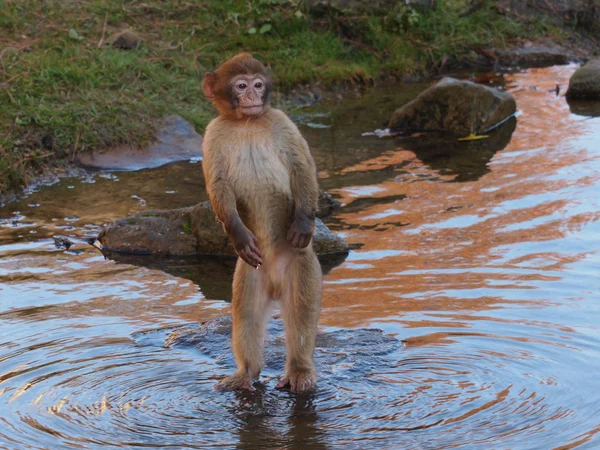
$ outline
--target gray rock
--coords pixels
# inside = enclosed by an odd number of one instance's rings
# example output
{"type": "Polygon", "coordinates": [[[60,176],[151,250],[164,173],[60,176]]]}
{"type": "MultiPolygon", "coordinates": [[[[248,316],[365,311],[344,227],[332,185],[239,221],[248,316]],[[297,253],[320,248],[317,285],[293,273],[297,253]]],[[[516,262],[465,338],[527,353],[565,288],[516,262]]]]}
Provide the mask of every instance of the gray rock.
{"type": "Polygon", "coordinates": [[[594,99],[600,99],[600,59],[594,59],[596,60],[591,60],[581,67],[577,69],[570,79],[569,87],[566,95],[569,98],[594,99]]]}
{"type": "Polygon", "coordinates": [[[420,131],[444,131],[463,136],[484,131],[502,121],[516,112],[516,102],[513,96],[509,93],[467,81],[463,81],[450,78],[444,78],[440,82],[421,93],[417,98],[396,110],[389,123],[389,128],[396,130],[409,132],[420,131]]]}
{"type": "Polygon", "coordinates": [[[319,218],[315,219],[316,229],[313,238],[313,247],[317,255],[323,255],[340,253],[344,253],[348,252],[349,248],[348,244],[340,237],[335,235],[319,218]]]}
{"type": "Polygon", "coordinates": [[[136,170],[159,167],[168,163],[202,157],[202,137],[197,133],[192,125],[180,116],[172,115],[165,117],[157,131],[156,140],[146,148],[129,145],[121,145],[108,149],[79,154],[76,159],[80,164],[86,167],[98,169],[125,170],[136,170]]]}
{"type": "MultiPolygon", "coordinates": [[[[127,218],[119,219],[104,227],[97,238],[106,249],[120,252],[142,254],[179,255],[195,254],[199,253],[196,236],[191,232],[191,219],[194,208],[184,208],[180,209],[162,211],[156,210],[149,210],[127,218]]],[[[207,246],[211,245],[212,241],[208,241],[207,246]]]]}
{"type": "MultiPolygon", "coordinates": [[[[228,238],[221,225],[217,220],[209,202],[204,202],[192,207],[164,211],[156,210],[145,211],[130,217],[117,220],[105,227],[98,237],[103,247],[110,251],[141,254],[176,255],[213,255],[234,256],[235,252],[228,238]]],[[[316,230],[313,240],[313,246],[317,255],[344,253],[348,252],[348,244],[342,239],[331,232],[321,220],[316,218],[316,230]]]]}

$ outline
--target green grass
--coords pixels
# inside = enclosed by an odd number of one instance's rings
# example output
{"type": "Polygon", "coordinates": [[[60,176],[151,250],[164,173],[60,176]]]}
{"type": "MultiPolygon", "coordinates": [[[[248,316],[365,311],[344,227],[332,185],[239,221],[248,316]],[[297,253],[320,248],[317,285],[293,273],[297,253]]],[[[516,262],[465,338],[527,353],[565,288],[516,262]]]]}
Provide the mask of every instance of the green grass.
{"type": "Polygon", "coordinates": [[[239,0],[207,1],[146,0],[142,2],[107,0],[0,0],[0,192],[19,186],[51,162],[69,160],[77,153],[122,143],[142,143],[152,138],[154,122],[166,114],[181,114],[201,133],[213,114],[212,108],[202,95],[201,82],[204,73],[240,51],[249,51],[270,67],[278,89],[284,91],[301,83],[320,82],[326,85],[349,82],[363,82],[384,75],[404,75],[422,73],[431,68],[469,56],[473,47],[501,46],[517,37],[544,35],[549,32],[542,22],[526,25],[501,16],[490,4],[468,17],[458,17],[465,5],[459,1],[439,0],[435,10],[425,13],[414,12],[399,2],[399,7],[383,16],[345,16],[330,11],[319,17],[311,16],[301,2],[274,0],[243,1],[239,0]],[[127,27],[143,35],[143,44],[135,50],[116,50],[107,44],[111,35],[127,27]]]}

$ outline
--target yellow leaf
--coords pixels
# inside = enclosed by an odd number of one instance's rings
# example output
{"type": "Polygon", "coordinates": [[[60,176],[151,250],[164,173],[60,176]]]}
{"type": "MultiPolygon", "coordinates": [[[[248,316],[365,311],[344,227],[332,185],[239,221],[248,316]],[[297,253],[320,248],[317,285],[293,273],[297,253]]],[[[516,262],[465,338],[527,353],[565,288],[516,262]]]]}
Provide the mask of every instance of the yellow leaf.
{"type": "Polygon", "coordinates": [[[489,135],[481,135],[469,134],[471,135],[461,138],[459,138],[458,141],[468,141],[484,139],[489,137],[489,135]]]}

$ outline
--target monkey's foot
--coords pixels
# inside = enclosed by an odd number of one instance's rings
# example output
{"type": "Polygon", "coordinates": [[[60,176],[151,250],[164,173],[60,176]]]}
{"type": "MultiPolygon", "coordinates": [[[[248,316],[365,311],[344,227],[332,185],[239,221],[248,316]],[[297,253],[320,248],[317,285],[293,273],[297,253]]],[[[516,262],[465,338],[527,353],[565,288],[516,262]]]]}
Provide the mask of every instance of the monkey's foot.
{"type": "Polygon", "coordinates": [[[252,392],[256,390],[252,385],[252,379],[247,373],[243,372],[243,373],[238,372],[233,375],[225,378],[215,385],[215,389],[222,391],[247,390],[252,392]]]}
{"type": "Polygon", "coordinates": [[[276,389],[282,389],[289,387],[291,392],[304,392],[310,390],[315,387],[317,378],[316,374],[312,369],[307,371],[290,371],[282,378],[276,386],[276,389]]]}

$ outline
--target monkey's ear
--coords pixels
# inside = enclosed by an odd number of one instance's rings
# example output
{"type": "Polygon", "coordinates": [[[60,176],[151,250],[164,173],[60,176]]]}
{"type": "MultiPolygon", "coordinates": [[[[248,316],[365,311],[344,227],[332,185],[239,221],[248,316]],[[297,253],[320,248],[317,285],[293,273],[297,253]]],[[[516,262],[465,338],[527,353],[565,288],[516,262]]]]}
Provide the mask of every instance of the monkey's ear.
{"type": "Polygon", "coordinates": [[[215,80],[216,78],[214,73],[208,72],[205,75],[202,86],[204,95],[207,99],[212,100],[215,98],[214,90],[215,80]]]}

